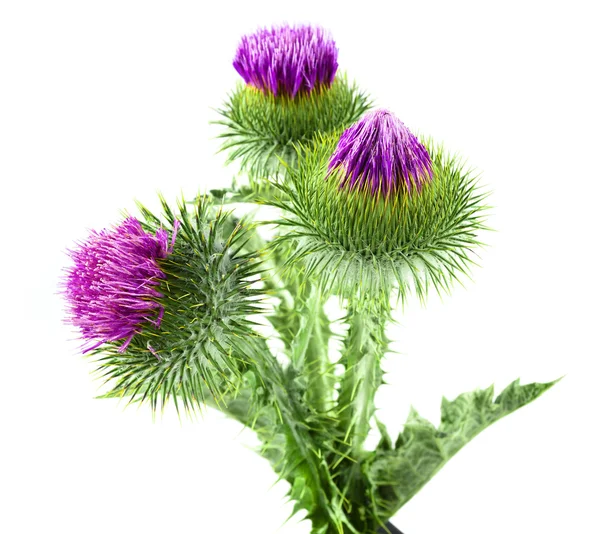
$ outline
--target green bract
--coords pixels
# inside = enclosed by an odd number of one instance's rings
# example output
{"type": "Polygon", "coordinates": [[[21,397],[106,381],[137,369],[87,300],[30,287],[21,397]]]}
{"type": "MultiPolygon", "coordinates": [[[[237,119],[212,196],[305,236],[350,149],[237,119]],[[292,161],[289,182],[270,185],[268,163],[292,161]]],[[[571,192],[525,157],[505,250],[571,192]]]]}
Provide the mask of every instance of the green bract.
{"type": "Polygon", "coordinates": [[[223,125],[224,129],[219,136],[224,139],[222,150],[228,151],[228,162],[239,161],[243,171],[247,172],[251,180],[276,176],[282,169],[281,159],[291,165],[295,164],[296,153],[293,144],[312,141],[317,135],[340,131],[358,119],[371,106],[367,96],[343,76],[338,75],[330,88],[322,86],[308,93],[302,93],[292,97],[285,94],[276,96],[271,93],[265,93],[251,86],[240,84],[218,112],[223,118],[215,123],[223,125]]]}
{"type": "Polygon", "coordinates": [[[228,214],[199,198],[190,209],[182,200],[176,215],[163,200],[164,217],[160,219],[140,205],[148,230],[153,231],[160,227],[173,228],[177,219],[179,226],[173,252],[160,264],[166,275],[159,288],[164,314],[159,330],[149,325],[136,334],[123,353],[119,351],[120,343],[109,343],[98,349],[99,371],[107,380],[114,379],[112,395],[123,395],[149,402],[154,409],[165,404],[168,398],[181,401],[186,412],[200,407],[208,393],[218,401],[227,392],[236,388],[244,371],[248,368],[255,352],[254,345],[256,337],[247,316],[260,311],[258,302],[262,294],[251,286],[257,279],[260,266],[258,253],[242,249],[253,233],[253,226],[243,222],[237,222],[228,214]]]}
{"type": "Polygon", "coordinates": [[[420,298],[424,298],[430,286],[439,292],[447,291],[459,273],[467,274],[472,260],[470,252],[481,244],[476,234],[484,227],[485,195],[478,186],[476,177],[457,159],[449,155],[439,146],[430,141],[423,141],[431,156],[433,167],[433,180],[410,193],[403,191],[387,196],[360,189],[347,190],[339,188],[341,168],[328,175],[328,162],[338,140],[338,136],[330,135],[309,147],[300,147],[298,151],[298,166],[288,166],[286,178],[277,185],[282,192],[281,199],[270,203],[284,209],[284,220],[279,222],[286,230],[278,241],[293,240],[297,246],[287,261],[288,265],[301,261],[325,291],[347,296],[388,299],[391,288],[396,285],[401,299],[413,289],[420,298]]]}

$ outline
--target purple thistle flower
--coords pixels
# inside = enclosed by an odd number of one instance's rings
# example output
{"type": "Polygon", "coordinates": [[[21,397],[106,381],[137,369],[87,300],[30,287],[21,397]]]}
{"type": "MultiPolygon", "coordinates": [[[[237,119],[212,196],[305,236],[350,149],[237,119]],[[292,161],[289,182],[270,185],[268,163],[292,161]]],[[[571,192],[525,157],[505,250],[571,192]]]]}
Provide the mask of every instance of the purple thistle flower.
{"type": "Polygon", "coordinates": [[[419,141],[397,117],[387,110],[377,110],[367,114],[343,132],[336,148],[329,161],[327,177],[337,168],[343,169],[340,187],[367,189],[374,194],[380,191],[386,196],[402,188],[410,192],[413,185],[419,190],[425,182],[430,181],[433,176],[431,159],[426,149],[419,141]]]}
{"type": "Polygon", "coordinates": [[[79,244],[78,248],[68,252],[75,265],[69,268],[63,282],[63,292],[68,304],[69,322],[79,328],[83,339],[87,341],[83,351],[87,352],[106,342],[124,339],[124,343],[119,350],[123,352],[144,323],[150,323],[159,328],[165,310],[158,300],[163,296],[156,288],[166,276],[158,262],[172,252],[178,226],[176,221],[170,244],[167,232],[160,228],[155,235],[145,232],[137,219],[130,217],[112,230],[93,231],[87,240],[79,244]]]}
{"type": "Polygon", "coordinates": [[[259,29],[256,33],[244,36],[237,50],[233,65],[246,83],[261,90],[275,95],[282,94],[293,97],[300,92],[309,92],[320,86],[331,87],[338,67],[337,59],[338,51],[334,41],[328,33],[320,27],[283,25],[285,26],[259,29]]]}

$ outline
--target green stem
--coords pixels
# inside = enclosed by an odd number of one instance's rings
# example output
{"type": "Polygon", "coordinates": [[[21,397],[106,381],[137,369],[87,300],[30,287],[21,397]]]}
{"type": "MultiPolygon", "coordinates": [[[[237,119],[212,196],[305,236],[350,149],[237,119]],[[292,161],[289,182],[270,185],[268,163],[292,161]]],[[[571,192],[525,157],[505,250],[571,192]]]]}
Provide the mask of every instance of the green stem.
{"type": "MultiPolygon", "coordinates": [[[[280,419],[281,428],[287,439],[285,455],[286,459],[293,459],[293,463],[282,474],[292,485],[297,474],[302,474],[313,493],[315,500],[316,510],[312,511],[311,517],[312,521],[325,521],[334,526],[336,532],[342,533],[340,518],[335,516],[330,505],[331,489],[327,471],[320,453],[305,417],[306,410],[294,395],[290,395],[290,389],[286,379],[285,372],[274,358],[269,354],[265,357],[256,357],[256,368],[263,380],[263,385],[269,392],[280,419]]],[[[265,353],[269,353],[265,343],[261,340],[260,345],[264,347],[265,353]]]]}
{"type": "MultiPolygon", "coordinates": [[[[273,257],[272,253],[266,253],[262,260],[263,267],[261,277],[266,290],[274,293],[281,301],[285,307],[292,309],[294,305],[294,300],[290,292],[285,283],[278,274],[279,269],[273,257]]],[[[260,235],[258,231],[255,231],[245,246],[252,251],[267,251],[268,246],[268,242],[260,235]]]]}
{"type": "Polygon", "coordinates": [[[323,310],[322,297],[317,284],[309,288],[308,294],[300,310],[300,327],[293,342],[291,358],[293,367],[307,379],[307,400],[311,407],[322,413],[332,408],[333,385],[329,377],[331,365],[328,354],[328,344],[330,333],[327,323],[327,319],[323,310]]]}
{"type": "Polygon", "coordinates": [[[385,335],[385,329],[389,313],[388,309],[382,306],[376,310],[368,312],[358,308],[350,301],[347,316],[349,327],[340,363],[344,365],[345,371],[341,381],[338,405],[343,433],[350,446],[350,456],[358,460],[363,452],[363,444],[371,428],[371,421],[375,412],[375,394],[382,381],[383,373],[380,365],[381,360],[387,349],[388,341],[385,335]]]}
{"type": "Polygon", "coordinates": [[[279,297],[283,305],[288,309],[293,309],[294,305],[294,300],[290,292],[286,287],[285,284],[281,278],[277,273],[278,268],[272,259],[269,258],[264,260],[265,272],[262,277],[266,290],[271,290],[279,297]]]}

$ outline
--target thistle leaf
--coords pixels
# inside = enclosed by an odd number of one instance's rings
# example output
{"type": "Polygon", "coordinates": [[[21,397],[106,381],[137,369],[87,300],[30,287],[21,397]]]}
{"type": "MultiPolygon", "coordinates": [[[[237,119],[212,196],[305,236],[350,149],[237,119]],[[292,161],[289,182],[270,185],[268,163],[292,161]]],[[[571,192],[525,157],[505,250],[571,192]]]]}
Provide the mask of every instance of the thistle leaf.
{"type": "Polygon", "coordinates": [[[290,498],[296,501],[292,515],[302,509],[313,510],[315,502],[314,496],[311,489],[306,484],[306,480],[302,477],[297,477],[294,481],[290,494],[290,498]]]}
{"type": "Polygon", "coordinates": [[[412,409],[402,432],[399,436],[394,450],[389,451],[382,449],[375,451],[366,463],[364,472],[372,489],[373,500],[378,516],[383,519],[389,519],[424,486],[443,466],[453,456],[465,445],[479,433],[496,421],[534,400],[556,383],[534,383],[523,386],[517,380],[512,383],[494,400],[493,386],[486,389],[463,394],[452,401],[443,398],[442,405],[441,423],[438,429],[412,409]]]}

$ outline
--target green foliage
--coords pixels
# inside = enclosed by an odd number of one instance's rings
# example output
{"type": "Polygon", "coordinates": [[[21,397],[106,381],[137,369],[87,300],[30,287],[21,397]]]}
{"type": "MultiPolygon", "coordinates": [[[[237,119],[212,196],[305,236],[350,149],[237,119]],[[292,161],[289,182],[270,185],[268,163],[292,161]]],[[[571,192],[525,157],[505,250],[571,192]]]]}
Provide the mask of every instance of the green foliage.
{"type": "Polygon", "coordinates": [[[381,517],[390,517],[415,495],[461,448],[483,430],[499,419],[534,400],[556,383],[533,383],[521,387],[518,380],[508,386],[495,400],[493,387],[461,395],[453,401],[443,400],[441,412],[441,422],[439,429],[423,418],[413,409],[393,449],[387,450],[381,448],[372,453],[364,465],[364,473],[369,482],[372,501],[377,514],[381,517]]]}
{"type": "Polygon", "coordinates": [[[359,118],[371,105],[367,97],[354,85],[350,85],[344,76],[337,76],[330,88],[323,87],[308,93],[300,94],[293,98],[287,95],[277,95],[267,94],[250,86],[240,84],[218,112],[223,118],[215,123],[224,127],[219,137],[224,140],[222,150],[228,151],[228,162],[239,160],[242,168],[252,180],[276,176],[282,170],[281,159],[289,165],[294,165],[296,158],[294,144],[311,142],[318,133],[340,132],[359,118]]]}
{"type": "Polygon", "coordinates": [[[280,478],[290,483],[290,498],[298,501],[294,513],[301,509],[305,510],[313,525],[313,532],[357,533],[344,512],[343,497],[334,479],[334,471],[329,460],[339,454],[340,433],[336,426],[336,420],[329,415],[317,412],[306,401],[307,386],[304,377],[291,366],[284,370],[271,355],[266,347],[259,339],[257,347],[262,347],[255,360],[255,370],[244,375],[244,385],[235,396],[231,395],[219,408],[254,430],[262,443],[259,453],[269,460],[280,478]]]}
{"type": "Polygon", "coordinates": [[[100,374],[113,385],[112,395],[117,394],[149,402],[153,409],[164,406],[171,397],[178,408],[180,403],[186,411],[192,411],[201,406],[208,391],[217,401],[226,393],[238,387],[242,374],[250,367],[254,350],[251,341],[257,337],[247,316],[260,312],[259,303],[262,293],[253,286],[260,274],[260,253],[243,250],[255,229],[245,221],[234,221],[229,214],[209,206],[205,199],[200,198],[192,205],[181,201],[176,215],[163,199],[164,216],[160,219],[141,205],[140,210],[145,219],[145,227],[152,232],[163,226],[173,231],[176,219],[179,223],[173,253],[160,263],[166,277],[158,290],[164,295],[160,300],[165,310],[160,329],[149,325],[134,336],[126,351],[121,354],[117,343],[107,344],[96,352],[100,374]]]}
{"type": "Polygon", "coordinates": [[[333,292],[346,297],[360,295],[365,304],[374,301],[387,302],[391,288],[396,285],[401,299],[412,290],[423,300],[431,286],[438,292],[448,292],[461,273],[468,275],[474,249],[481,245],[477,234],[484,228],[485,197],[471,171],[466,170],[463,163],[430,141],[424,140],[432,159],[434,179],[419,191],[415,190],[410,194],[400,191],[394,196],[374,195],[368,191],[356,189],[350,191],[339,188],[341,169],[327,176],[328,160],[336,145],[338,136],[324,136],[319,144],[299,148],[298,167],[288,167],[287,178],[278,184],[282,199],[267,202],[284,210],[284,219],[278,223],[288,231],[278,241],[293,240],[297,247],[288,260],[288,265],[303,261],[309,276],[319,281],[325,293],[333,292]]]}

